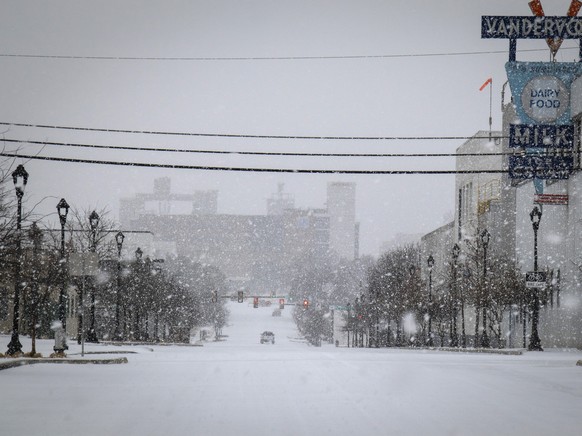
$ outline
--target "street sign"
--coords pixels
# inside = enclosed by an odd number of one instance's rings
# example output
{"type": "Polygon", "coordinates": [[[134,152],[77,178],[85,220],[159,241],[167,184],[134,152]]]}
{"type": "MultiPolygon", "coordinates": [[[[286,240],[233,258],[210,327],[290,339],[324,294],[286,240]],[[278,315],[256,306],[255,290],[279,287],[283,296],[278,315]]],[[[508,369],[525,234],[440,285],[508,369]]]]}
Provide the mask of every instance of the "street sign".
{"type": "Polygon", "coordinates": [[[566,125],[542,124],[535,125],[515,124],[510,125],[509,148],[565,148],[572,149],[574,141],[574,127],[572,124],[566,125]]]}
{"type": "Polygon", "coordinates": [[[485,39],[545,39],[550,38],[573,39],[582,39],[582,18],[576,17],[552,16],[539,17],[529,16],[482,16],[481,31],[481,37],[485,39]]]}
{"type": "Polygon", "coordinates": [[[329,306],[329,310],[345,311],[349,311],[350,309],[350,307],[349,306],[331,305],[329,306]]]}
{"type": "Polygon", "coordinates": [[[546,285],[546,272],[539,271],[537,272],[526,272],[526,288],[544,288],[546,285]]]}
{"type": "Polygon", "coordinates": [[[519,179],[523,180],[528,179],[559,180],[567,179],[572,171],[573,167],[573,156],[535,155],[531,154],[522,156],[509,156],[509,177],[513,179],[519,179]]]}
{"type": "Polygon", "coordinates": [[[566,194],[535,194],[534,199],[534,203],[538,204],[559,205],[568,205],[569,201],[569,196],[566,194]]]}

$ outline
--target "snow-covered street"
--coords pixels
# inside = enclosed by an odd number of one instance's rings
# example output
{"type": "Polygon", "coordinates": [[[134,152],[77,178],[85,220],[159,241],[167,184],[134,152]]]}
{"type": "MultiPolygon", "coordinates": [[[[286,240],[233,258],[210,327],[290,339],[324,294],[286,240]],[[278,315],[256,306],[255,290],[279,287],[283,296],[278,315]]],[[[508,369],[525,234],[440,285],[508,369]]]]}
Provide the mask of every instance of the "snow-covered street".
{"type": "MultiPolygon", "coordinates": [[[[549,350],[517,356],[413,350],[337,348],[328,344],[314,348],[299,339],[291,317],[292,307],[284,308],[282,317],[271,316],[274,309],[230,302],[231,319],[223,341],[205,343],[203,347],[173,346],[114,346],[87,344],[86,351],[113,350],[133,351],[137,354],[123,354],[130,363],[118,365],[70,365],[38,364],[0,371],[1,400],[0,433],[6,435],[355,435],[579,435],[582,428],[582,368],[575,364],[582,356],[582,351],[549,350]],[[275,345],[258,343],[263,330],[275,332],[275,345]]],[[[50,352],[52,341],[40,341],[38,348],[46,357],[50,352]]],[[[70,356],[80,351],[77,343],[71,343],[70,356]]],[[[21,337],[26,352],[30,347],[30,339],[21,337]]],[[[4,349],[10,338],[2,335],[0,344],[4,349]]]]}

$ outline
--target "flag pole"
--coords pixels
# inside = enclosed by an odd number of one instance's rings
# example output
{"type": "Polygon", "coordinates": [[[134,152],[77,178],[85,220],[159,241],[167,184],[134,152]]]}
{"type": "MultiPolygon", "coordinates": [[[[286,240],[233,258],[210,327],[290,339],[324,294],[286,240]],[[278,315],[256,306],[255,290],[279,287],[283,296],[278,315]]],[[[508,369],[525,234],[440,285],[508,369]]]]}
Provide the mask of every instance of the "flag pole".
{"type": "Polygon", "coordinates": [[[479,91],[483,91],[489,84],[490,95],[489,104],[490,102],[489,119],[489,141],[493,140],[492,139],[492,87],[493,89],[492,81],[492,77],[489,77],[483,84],[479,89],[479,91]]]}
{"type": "Polygon", "coordinates": [[[492,91],[493,87],[492,80],[491,78],[490,87],[490,104],[489,123],[489,142],[491,142],[492,138],[492,91]]]}

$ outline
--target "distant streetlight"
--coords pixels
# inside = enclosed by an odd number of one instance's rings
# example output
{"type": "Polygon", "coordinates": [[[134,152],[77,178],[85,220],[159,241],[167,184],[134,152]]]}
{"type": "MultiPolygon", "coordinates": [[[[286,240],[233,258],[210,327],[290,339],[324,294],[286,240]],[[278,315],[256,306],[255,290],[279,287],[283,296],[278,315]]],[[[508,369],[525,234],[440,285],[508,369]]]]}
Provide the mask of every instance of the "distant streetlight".
{"type": "Polygon", "coordinates": [[[117,270],[116,309],[116,320],[114,336],[114,340],[121,340],[120,321],[120,316],[121,294],[120,290],[121,288],[121,254],[123,242],[125,237],[121,231],[115,235],[118,253],[117,266],[117,270]]]}
{"type": "Polygon", "coordinates": [[[8,345],[7,355],[16,355],[22,353],[22,346],[19,340],[20,304],[21,271],[22,249],[22,233],[21,229],[22,213],[22,200],[29,175],[26,171],[23,165],[18,165],[12,176],[17,198],[17,232],[16,257],[14,279],[13,323],[11,340],[8,345]]]}
{"type": "Polygon", "coordinates": [[[63,197],[56,206],[61,226],[61,238],[60,261],[61,287],[59,298],[58,316],[62,326],[66,330],[66,283],[65,260],[65,226],[68,213],[70,206],[63,197]]]}
{"type": "Polygon", "coordinates": [[[458,339],[457,326],[458,295],[457,280],[457,261],[460,253],[460,249],[459,245],[455,243],[452,250],[453,264],[453,272],[452,301],[452,323],[451,346],[454,347],[458,347],[459,343],[458,339]]]}
{"type": "MultiPolygon", "coordinates": [[[[540,338],[538,332],[538,325],[540,304],[537,289],[533,291],[534,294],[531,327],[532,326],[530,341],[528,348],[531,351],[543,351],[540,338]]],[[[530,217],[534,233],[534,272],[538,273],[538,242],[537,235],[542,215],[542,212],[536,205],[531,212],[530,217]]]]}
{"type": "Polygon", "coordinates": [[[429,292],[428,315],[428,332],[427,345],[431,347],[433,346],[432,329],[432,270],[434,266],[434,258],[430,254],[427,260],[427,264],[429,272],[429,292]]]}
{"type": "MultiPolygon", "coordinates": [[[[87,341],[95,343],[99,341],[95,330],[95,283],[93,281],[91,291],[91,309],[90,313],[91,317],[89,331],[87,335],[87,341]]],[[[100,219],[99,215],[94,210],[89,217],[89,221],[91,230],[92,238],[92,243],[91,250],[94,254],[96,251],[96,234],[100,219]]]]}
{"type": "Polygon", "coordinates": [[[487,251],[488,245],[490,241],[490,234],[485,228],[481,234],[481,239],[483,246],[484,253],[483,262],[483,271],[482,304],[483,332],[481,338],[481,348],[489,348],[490,344],[489,339],[487,333],[487,313],[488,293],[486,287],[487,256],[487,251]]]}

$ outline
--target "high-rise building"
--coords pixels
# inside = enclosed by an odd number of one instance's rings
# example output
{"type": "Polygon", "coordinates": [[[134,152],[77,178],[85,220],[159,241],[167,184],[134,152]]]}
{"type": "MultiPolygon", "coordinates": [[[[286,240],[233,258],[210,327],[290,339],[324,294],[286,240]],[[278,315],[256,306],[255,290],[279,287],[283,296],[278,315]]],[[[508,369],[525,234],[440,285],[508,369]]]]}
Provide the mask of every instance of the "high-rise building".
{"type": "Polygon", "coordinates": [[[327,210],[329,217],[329,242],[330,250],[336,254],[341,258],[352,260],[358,257],[358,231],[355,216],[355,194],[356,184],[347,182],[329,182],[327,188],[327,210]]]}

